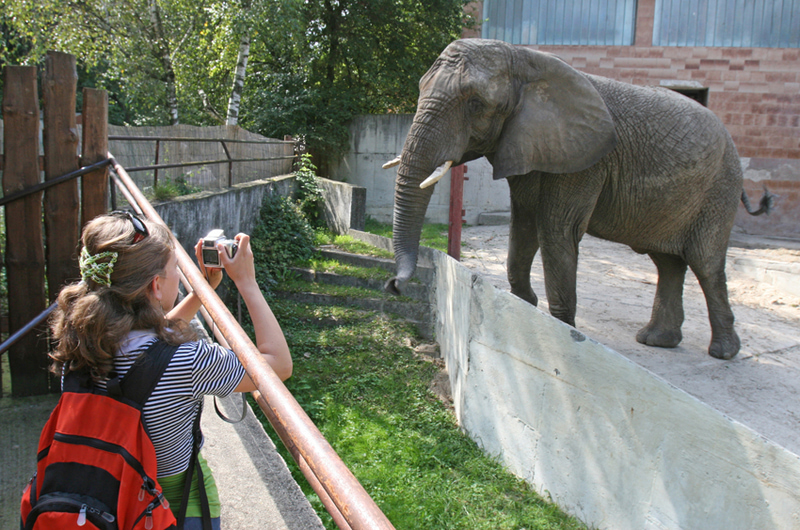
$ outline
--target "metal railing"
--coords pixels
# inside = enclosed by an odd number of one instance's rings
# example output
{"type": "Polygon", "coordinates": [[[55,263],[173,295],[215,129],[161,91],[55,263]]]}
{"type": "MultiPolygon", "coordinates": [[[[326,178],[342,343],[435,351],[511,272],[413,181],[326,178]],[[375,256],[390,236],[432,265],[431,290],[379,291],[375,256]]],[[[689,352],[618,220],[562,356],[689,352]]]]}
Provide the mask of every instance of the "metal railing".
{"type": "MultiPolygon", "coordinates": [[[[343,530],[394,530],[393,526],[339,457],[263,358],[259,351],[215,292],[209,285],[192,259],[173,235],[182,282],[187,292],[195,292],[202,304],[200,312],[222,345],[234,351],[258,390],[252,392],[253,396],[338,527],[343,530]]],[[[75,178],[108,164],[111,168],[110,176],[133,209],[151,221],[167,226],[123,167],[109,152],[107,159],[67,174],[52,181],[4,197],[2,205],[49,186],[75,178]]],[[[0,355],[22,337],[40,325],[58,305],[54,303],[0,345],[0,355]]]]}
{"type": "Polygon", "coordinates": [[[246,140],[219,138],[182,137],[156,136],[134,136],[108,135],[108,141],[155,141],[154,165],[137,166],[126,168],[128,172],[154,171],[154,187],[158,185],[158,169],[224,164],[228,164],[228,187],[233,185],[233,163],[242,162],[256,162],[294,159],[296,155],[288,156],[281,156],[246,158],[232,158],[227,144],[237,143],[242,144],[270,144],[295,145],[293,140],[246,140]],[[226,159],[220,159],[177,163],[159,164],[161,142],[219,142],[226,156],[226,159]]]}
{"type": "Polygon", "coordinates": [[[52,304],[24,326],[15,332],[13,334],[0,344],[0,356],[4,353],[20,339],[36,328],[38,326],[54,311],[57,306],[57,302],[53,302],[52,304]]]}
{"type": "MultiPolygon", "coordinates": [[[[234,351],[257,388],[252,394],[307,479],[340,529],[345,530],[389,530],[394,528],[363,487],[342,461],[266,362],[259,351],[215,292],[209,285],[192,259],[178,241],[174,240],[183,282],[188,292],[195,292],[202,304],[202,313],[222,344],[234,351]]],[[[153,222],[164,222],[125,170],[109,152],[113,171],[112,177],[132,207],[153,222]]]]}
{"type": "Polygon", "coordinates": [[[110,164],[110,160],[106,159],[84,167],[56,178],[42,182],[19,191],[6,195],[0,199],[0,207],[13,201],[43,190],[53,186],[70,180],[86,174],[110,164]]]}

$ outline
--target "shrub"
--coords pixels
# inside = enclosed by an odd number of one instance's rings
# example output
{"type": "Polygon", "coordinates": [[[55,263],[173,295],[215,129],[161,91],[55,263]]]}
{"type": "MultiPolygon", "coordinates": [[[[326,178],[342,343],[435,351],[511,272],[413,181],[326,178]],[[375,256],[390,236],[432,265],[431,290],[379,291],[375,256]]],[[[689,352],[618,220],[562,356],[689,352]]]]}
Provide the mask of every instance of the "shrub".
{"type": "Polygon", "coordinates": [[[302,154],[299,159],[297,171],[295,173],[295,177],[299,186],[297,197],[299,208],[311,225],[319,228],[322,224],[320,213],[320,208],[323,202],[323,198],[321,189],[318,183],[318,178],[316,174],[317,167],[312,163],[310,154],[302,154]]]}
{"type": "Polygon", "coordinates": [[[202,190],[200,187],[195,186],[188,182],[184,176],[180,176],[174,180],[167,178],[161,183],[152,188],[152,198],[159,201],[168,200],[180,196],[196,193],[202,190]]]}
{"type": "Polygon", "coordinates": [[[279,196],[266,196],[262,203],[259,222],[252,235],[251,242],[255,259],[257,281],[266,293],[270,293],[276,283],[289,277],[291,267],[309,260],[315,256],[315,234],[307,219],[303,215],[298,205],[288,198],[279,196]]]}

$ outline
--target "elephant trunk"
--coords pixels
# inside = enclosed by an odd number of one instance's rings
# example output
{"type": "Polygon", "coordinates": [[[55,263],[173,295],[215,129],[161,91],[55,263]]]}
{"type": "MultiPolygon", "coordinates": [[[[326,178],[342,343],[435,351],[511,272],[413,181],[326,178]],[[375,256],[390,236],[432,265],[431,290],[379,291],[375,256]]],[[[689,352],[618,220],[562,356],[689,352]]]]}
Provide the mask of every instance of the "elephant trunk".
{"type": "Polygon", "coordinates": [[[463,127],[457,127],[450,122],[454,114],[451,102],[446,102],[443,96],[421,98],[411,129],[408,134],[400,159],[396,181],[393,226],[393,241],[397,275],[388,281],[385,289],[397,295],[415,271],[423,222],[436,182],[447,170],[452,161],[459,160],[463,154],[467,140],[463,127]]]}
{"type": "Polygon", "coordinates": [[[420,237],[425,214],[433,191],[433,187],[422,189],[418,186],[424,177],[410,178],[405,177],[402,172],[406,167],[401,164],[395,191],[394,217],[393,224],[393,245],[397,269],[396,276],[390,279],[385,287],[388,292],[400,295],[402,289],[415,271],[418,256],[420,237]]]}

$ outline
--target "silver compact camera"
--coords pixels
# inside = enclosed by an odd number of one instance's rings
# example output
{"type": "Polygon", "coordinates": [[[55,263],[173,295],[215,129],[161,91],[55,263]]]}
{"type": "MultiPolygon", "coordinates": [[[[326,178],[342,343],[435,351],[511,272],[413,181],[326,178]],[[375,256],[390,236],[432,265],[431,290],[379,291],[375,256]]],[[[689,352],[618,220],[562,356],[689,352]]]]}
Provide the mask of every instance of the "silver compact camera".
{"type": "Polygon", "coordinates": [[[222,229],[213,229],[203,238],[202,247],[202,257],[205,267],[220,268],[224,267],[220,262],[219,255],[216,244],[221,243],[225,252],[229,258],[233,258],[238,250],[238,245],[235,240],[226,238],[222,229]]]}

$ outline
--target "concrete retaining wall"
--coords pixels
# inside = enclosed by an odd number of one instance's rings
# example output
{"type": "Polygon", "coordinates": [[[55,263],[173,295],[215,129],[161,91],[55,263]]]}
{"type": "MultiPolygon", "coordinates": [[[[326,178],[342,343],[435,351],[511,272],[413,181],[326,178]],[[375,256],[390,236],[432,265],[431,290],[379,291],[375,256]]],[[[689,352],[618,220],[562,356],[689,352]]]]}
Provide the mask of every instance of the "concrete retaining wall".
{"type": "MultiPolygon", "coordinates": [[[[172,230],[183,247],[193,256],[194,245],[212,229],[223,228],[227,237],[232,237],[241,231],[251,235],[258,222],[261,205],[265,195],[295,196],[296,184],[293,175],[286,175],[268,179],[258,180],[225,188],[197,193],[154,204],[155,209],[172,230]]],[[[364,208],[366,190],[345,183],[319,179],[325,203],[322,214],[331,229],[338,233],[344,233],[351,228],[363,230],[365,217],[364,208]]]]}
{"type": "Polygon", "coordinates": [[[258,221],[260,208],[265,195],[277,194],[283,196],[292,196],[296,187],[294,177],[288,175],[270,179],[258,180],[225,188],[197,193],[154,204],[156,210],[190,255],[194,256],[193,246],[212,229],[221,228],[225,231],[226,236],[231,238],[241,232],[251,234],[258,221]]]}
{"type": "MultiPolygon", "coordinates": [[[[337,164],[332,165],[331,172],[332,178],[366,188],[367,192],[366,214],[382,222],[392,222],[396,168],[382,169],[382,165],[401,153],[405,139],[413,121],[413,115],[393,115],[365,115],[355,118],[350,127],[351,139],[350,152],[337,164]]],[[[492,167],[484,157],[466,164],[468,168],[464,185],[464,218],[468,224],[476,224],[479,213],[500,210],[510,210],[510,201],[507,182],[492,180],[492,167]]],[[[450,179],[448,175],[436,184],[426,215],[427,222],[449,223],[449,211],[450,179]]]]}
{"type": "Polygon", "coordinates": [[[365,188],[327,179],[319,178],[319,184],[325,199],[323,210],[323,218],[331,231],[337,234],[345,234],[350,229],[363,230],[365,225],[366,190],[365,188]]]}
{"type": "Polygon", "coordinates": [[[499,290],[441,252],[421,249],[436,267],[436,334],[449,372],[457,418],[467,433],[489,453],[497,456],[509,469],[533,485],[537,491],[594,528],[621,530],[663,530],[800,529],[800,458],[711,408],[620,355],[507,292],[499,290]]]}

